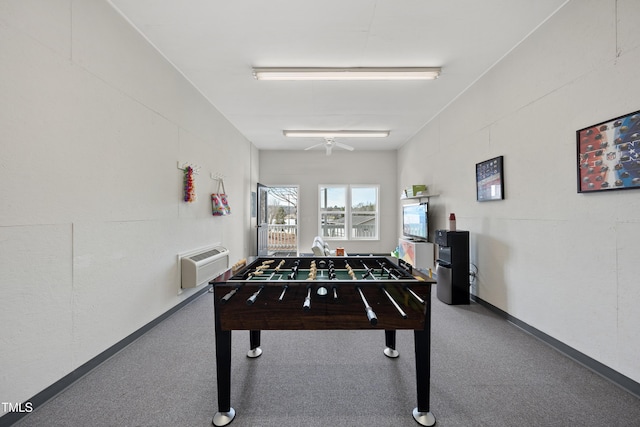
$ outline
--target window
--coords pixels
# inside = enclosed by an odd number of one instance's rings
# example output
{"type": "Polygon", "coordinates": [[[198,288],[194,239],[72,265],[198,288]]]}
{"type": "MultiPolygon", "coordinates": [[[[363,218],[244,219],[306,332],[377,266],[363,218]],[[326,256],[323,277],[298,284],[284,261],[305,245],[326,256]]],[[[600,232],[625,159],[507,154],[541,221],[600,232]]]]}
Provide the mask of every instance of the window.
{"type": "Polygon", "coordinates": [[[350,215],[351,239],[374,239],[378,238],[378,219],[378,188],[369,186],[351,186],[351,210],[350,215]]]}
{"type": "Polygon", "coordinates": [[[320,234],[323,238],[347,240],[369,240],[378,238],[378,186],[364,185],[322,185],[319,189],[319,226],[320,234]]]}

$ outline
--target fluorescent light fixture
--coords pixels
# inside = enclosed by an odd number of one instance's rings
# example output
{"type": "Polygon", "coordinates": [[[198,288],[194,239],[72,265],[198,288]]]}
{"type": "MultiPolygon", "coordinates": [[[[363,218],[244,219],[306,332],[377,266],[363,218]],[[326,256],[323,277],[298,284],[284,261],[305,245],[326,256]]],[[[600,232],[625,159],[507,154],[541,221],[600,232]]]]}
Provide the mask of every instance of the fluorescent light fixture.
{"type": "Polygon", "coordinates": [[[355,130],[354,130],[284,130],[283,134],[288,137],[314,137],[331,138],[354,137],[366,137],[370,138],[379,137],[387,137],[390,132],[388,131],[355,130]]]}
{"type": "Polygon", "coordinates": [[[430,80],[438,78],[441,68],[437,67],[404,67],[400,68],[253,68],[253,76],[258,80],[367,80],[430,80]]]}

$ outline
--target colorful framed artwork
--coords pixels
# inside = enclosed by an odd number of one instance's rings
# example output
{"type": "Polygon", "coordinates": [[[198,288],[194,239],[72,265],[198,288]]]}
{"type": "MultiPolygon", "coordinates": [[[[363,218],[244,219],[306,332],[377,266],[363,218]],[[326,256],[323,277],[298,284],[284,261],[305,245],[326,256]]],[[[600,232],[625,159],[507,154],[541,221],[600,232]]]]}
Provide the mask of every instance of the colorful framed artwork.
{"type": "Polygon", "coordinates": [[[632,113],[584,128],[576,131],[577,149],[577,192],[581,193],[640,188],[640,110],[632,113]]]}
{"type": "Polygon", "coordinates": [[[503,156],[499,156],[492,159],[481,162],[476,164],[476,178],[477,200],[480,202],[504,199],[504,186],[503,163],[503,156]]]}

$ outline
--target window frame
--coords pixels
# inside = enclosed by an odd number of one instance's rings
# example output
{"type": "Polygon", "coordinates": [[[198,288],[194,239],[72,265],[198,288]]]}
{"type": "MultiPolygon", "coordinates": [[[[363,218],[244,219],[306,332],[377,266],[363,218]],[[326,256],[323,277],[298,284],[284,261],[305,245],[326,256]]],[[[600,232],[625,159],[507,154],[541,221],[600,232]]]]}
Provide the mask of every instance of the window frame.
{"type": "Polygon", "coordinates": [[[318,188],[318,235],[325,240],[371,241],[380,239],[380,184],[320,184],[318,188]],[[353,190],[359,188],[369,188],[375,190],[375,208],[372,212],[375,217],[375,232],[373,236],[367,237],[359,237],[353,236],[353,190]],[[321,208],[323,205],[323,190],[332,188],[339,189],[344,189],[345,195],[343,216],[344,214],[344,235],[340,237],[330,236],[325,236],[323,224],[323,216],[331,212],[336,212],[321,208]]]}

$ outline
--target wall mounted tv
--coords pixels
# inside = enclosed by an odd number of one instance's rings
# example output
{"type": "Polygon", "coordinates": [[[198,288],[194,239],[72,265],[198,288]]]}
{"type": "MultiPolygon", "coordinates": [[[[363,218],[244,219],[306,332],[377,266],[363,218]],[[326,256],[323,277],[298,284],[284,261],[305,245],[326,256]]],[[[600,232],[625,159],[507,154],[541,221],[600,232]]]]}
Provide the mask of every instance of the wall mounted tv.
{"type": "Polygon", "coordinates": [[[428,240],[428,207],[427,203],[422,203],[418,204],[407,204],[402,206],[402,222],[403,236],[407,238],[421,240],[428,240]]]}

